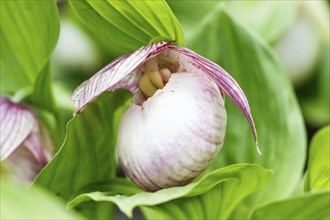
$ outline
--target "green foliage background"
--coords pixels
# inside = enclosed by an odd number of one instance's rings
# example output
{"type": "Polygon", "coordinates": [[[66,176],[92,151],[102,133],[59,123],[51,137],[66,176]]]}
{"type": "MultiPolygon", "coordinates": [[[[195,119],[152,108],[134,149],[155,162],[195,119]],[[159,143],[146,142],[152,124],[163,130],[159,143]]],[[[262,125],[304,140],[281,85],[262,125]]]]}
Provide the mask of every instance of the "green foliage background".
{"type": "MultiPolygon", "coordinates": [[[[70,7],[81,20],[86,34],[93,37],[96,44],[103,45],[108,57],[114,58],[120,55],[131,52],[143,45],[163,40],[174,41],[177,46],[185,46],[220,65],[230,73],[242,88],[248,98],[257,129],[262,156],[257,155],[251,130],[245,118],[233,103],[227,98],[226,107],[228,118],[227,134],[223,148],[208,170],[191,184],[150,193],[143,192],[127,179],[119,177],[115,154],[117,128],[121,116],[133,96],[125,90],[103,95],[70,121],[63,116],[73,114],[57,102],[63,98],[53,92],[54,80],[52,69],[51,56],[57,42],[60,28],[60,18],[55,1],[1,1],[1,30],[0,87],[1,94],[31,106],[51,133],[56,146],[56,155],[37,177],[32,188],[26,190],[8,180],[1,182],[1,211],[1,218],[18,218],[22,215],[36,218],[45,216],[57,218],[114,218],[116,206],[130,218],[134,208],[139,206],[147,219],[163,218],[174,219],[212,218],[217,219],[244,218],[258,219],[269,218],[329,218],[329,137],[329,127],[322,129],[311,141],[306,176],[304,170],[306,161],[307,143],[306,127],[296,95],[298,94],[306,121],[318,128],[329,122],[329,42],[325,42],[326,47],[323,52],[315,80],[317,86],[309,96],[300,92],[296,93],[285,72],[272,50],[271,45],[287,30],[297,14],[297,7],[293,2],[288,5],[283,2],[254,3],[257,16],[264,17],[263,22],[255,23],[253,19],[243,22],[244,10],[238,13],[233,5],[226,2],[206,1],[202,3],[197,1],[72,1],[62,7],[70,7]],[[31,205],[24,208],[30,199],[37,202],[43,209],[31,205]],[[299,188],[304,181],[305,192],[299,188]],[[64,210],[65,203],[70,210],[64,210]]],[[[71,89],[81,76],[67,76],[63,73],[59,79],[71,89]]]]}

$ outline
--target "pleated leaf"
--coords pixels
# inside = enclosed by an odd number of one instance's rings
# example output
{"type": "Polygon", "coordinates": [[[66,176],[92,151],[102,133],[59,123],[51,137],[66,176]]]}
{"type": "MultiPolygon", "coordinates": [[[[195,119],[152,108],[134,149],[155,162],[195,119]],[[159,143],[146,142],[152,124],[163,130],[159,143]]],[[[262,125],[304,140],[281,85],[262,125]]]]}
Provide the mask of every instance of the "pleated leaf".
{"type": "Polygon", "coordinates": [[[44,67],[49,60],[58,38],[59,30],[59,17],[55,0],[41,1],[31,0],[33,1],[1,1],[1,44],[0,69],[1,75],[0,86],[1,92],[12,93],[26,86],[33,86],[37,78],[39,73],[44,67]]]}
{"type": "Polygon", "coordinates": [[[292,88],[283,69],[277,61],[268,46],[257,37],[236,22],[224,11],[223,7],[216,7],[195,30],[193,37],[187,44],[189,48],[218,64],[228,71],[241,87],[248,99],[258,134],[259,146],[263,156],[258,156],[253,148],[255,143],[251,142],[249,128],[245,121],[232,103],[227,100],[226,105],[228,118],[227,127],[227,132],[223,147],[219,155],[212,164],[213,169],[235,163],[247,162],[260,164],[265,167],[274,171],[274,175],[270,185],[258,193],[246,199],[242,205],[236,209],[232,217],[243,218],[247,217],[249,210],[258,205],[264,204],[268,201],[289,195],[296,187],[302,177],[305,160],[306,137],[303,120],[292,88]]]}
{"type": "Polygon", "coordinates": [[[316,191],[326,189],[330,190],[330,156],[329,158],[330,152],[330,126],[327,126],[318,131],[312,139],[309,151],[309,158],[308,162],[307,173],[305,181],[305,191],[316,191]]]}
{"type": "Polygon", "coordinates": [[[131,186],[128,183],[119,185],[115,180],[106,187],[108,191],[100,192],[103,188],[98,186],[98,191],[80,194],[69,203],[69,207],[73,207],[83,202],[89,201],[106,202],[115,203],[123,213],[125,213],[128,217],[132,217],[132,212],[135,207],[149,207],[144,210],[146,215],[153,219],[157,218],[164,219],[178,219],[207,218],[212,216],[219,218],[226,217],[245,196],[267,184],[271,177],[271,171],[268,171],[257,165],[245,164],[238,164],[231,166],[213,171],[202,176],[193,182],[185,186],[163,189],[153,193],[147,192],[140,192],[136,190],[136,186],[131,186]],[[223,210],[214,215],[211,212],[215,207],[202,201],[206,194],[210,195],[216,192],[216,196],[222,201],[222,205],[216,208],[223,210]],[[191,203],[196,203],[196,209],[192,214],[191,212],[194,208],[191,207],[191,203]],[[198,212],[197,208],[205,209],[205,212],[198,212]],[[136,193],[130,196],[126,194],[136,193]]]}
{"type": "Polygon", "coordinates": [[[250,219],[256,220],[273,219],[330,219],[330,192],[320,192],[318,193],[312,193],[306,194],[302,196],[288,199],[268,204],[254,211],[250,219]]]}
{"type": "MultiPolygon", "coordinates": [[[[116,142],[116,128],[119,122],[120,117],[125,108],[124,102],[130,97],[130,93],[123,91],[119,91],[113,94],[107,94],[103,96],[96,102],[92,104],[82,113],[70,120],[67,125],[66,136],[63,144],[55,156],[36,178],[35,184],[39,184],[54,192],[59,196],[67,200],[76,193],[84,186],[92,182],[107,180],[114,177],[116,170],[114,147],[116,142]]],[[[94,207],[85,207],[88,211],[92,218],[95,214],[90,212],[98,210],[94,207]]],[[[106,209],[105,215],[113,213],[113,207],[106,209]]],[[[109,216],[102,216],[102,218],[109,218],[109,216]]]]}
{"type": "Polygon", "coordinates": [[[70,0],[71,5],[77,14],[82,20],[94,33],[98,35],[100,40],[104,41],[107,46],[114,56],[116,56],[131,52],[144,45],[160,41],[176,41],[176,45],[183,45],[184,37],[180,25],[165,1],[94,1],[92,0],[80,1],[70,0]]]}

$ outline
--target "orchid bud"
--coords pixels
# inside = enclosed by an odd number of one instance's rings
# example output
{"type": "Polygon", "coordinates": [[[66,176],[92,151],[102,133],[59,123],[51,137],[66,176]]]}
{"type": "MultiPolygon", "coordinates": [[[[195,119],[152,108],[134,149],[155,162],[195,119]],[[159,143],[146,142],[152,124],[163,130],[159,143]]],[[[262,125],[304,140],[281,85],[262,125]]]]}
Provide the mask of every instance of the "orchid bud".
{"type": "Polygon", "coordinates": [[[97,73],[75,90],[73,100],[77,109],[76,113],[80,112],[91,102],[103,93],[121,88],[127,89],[135,94],[131,104],[122,116],[118,132],[117,155],[122,168],[127,176],[140,187],[147,191],[154,191],[164,188],[187,184],[205,170],[216,156],[222,146],[225,135],[227,117],[224,105],[224,92],[228,95],[244,114],[250,124],[257,144],[256,130],[245,95],[232,77],[218,65],[185,48],[173,46],[171,42],[160,42],[145,46],[130,54],[119,57],[97,73]]]}
{"type": "Polygon", "coordinates": [[[43,167],[47,164],[50,159],[53,146],[52,142],[48,133],[31,109],[24,105],[11,102],[10,100],[4,97],[0,96],[0,122],[1,120],[0,129],[1,133],[0,140],[0,148],[1,152],[0,159],[7,166],[12,177],[21,182],[32,182],[43,167]]]}

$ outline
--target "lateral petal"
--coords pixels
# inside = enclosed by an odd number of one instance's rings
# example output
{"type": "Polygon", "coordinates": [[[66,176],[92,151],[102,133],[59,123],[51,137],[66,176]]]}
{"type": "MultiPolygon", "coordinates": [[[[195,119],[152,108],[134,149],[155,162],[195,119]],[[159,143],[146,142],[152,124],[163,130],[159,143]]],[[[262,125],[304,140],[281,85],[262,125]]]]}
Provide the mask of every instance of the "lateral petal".
{"type": "MultiPolygon", "coordinates": [[[[253,133],[258,153],[261,155],[261,152],[258,146],[257,133],[254,122],[252,116],[248,101],[244,93],[236,81],[221,67],[215,63],[205,58],[186,48],[172,46],[171,45],[167,51],[175,51],[182,56],[177,60],[180,60],[180,69],[184,68],[185,69],[190,68],[199,69],[204,73],[213,81],[217,84],[222,91],[226,93],[229,97],[245,116],[249,123],[253,133]]],[[[177,57],[179,55],[172,55],[173,57],[177,57]]]]}
{"type": "Polygon", "coordinates": [[[141,65],[147,60],[157,55],[172,44],[174,42],[159,42],[141,47],[133,53],[124,55],[116,59],[107,66],[102,69],[94,75],[88,80],[83,83],[74,91],[72,99],[76,108],[76,113],[81,112],[88,104],[94,100],[103,93],[107,91],[113,91],[119,88],[124,88],[133,92],[136,92],[138,88],[137,82],[139,77],[141,73],[141,65]]]}
{"type": "Polygon", "coordinates": [[[0,95],[0,134],[1,132],[0,139],[0,160],[4,160],[18,147],[19,147],[31,132],[33,128],[35,118],[33,112],[27,107],[23,105],[14,103],[8,99],[0,95]]]}

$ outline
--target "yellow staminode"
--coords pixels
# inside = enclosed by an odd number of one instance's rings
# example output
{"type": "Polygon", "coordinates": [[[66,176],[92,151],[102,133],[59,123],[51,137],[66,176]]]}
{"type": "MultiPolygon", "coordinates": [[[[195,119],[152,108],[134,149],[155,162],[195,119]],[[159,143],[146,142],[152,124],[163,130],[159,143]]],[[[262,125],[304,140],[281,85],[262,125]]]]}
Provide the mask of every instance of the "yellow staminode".
{"type": "Polygon", "coordinates": [[[155,93],[157,89],[162,89],[168,80],[170,76],[171,72],[170,70],[166,68],[161,68],[163,69],[159,70],[158,63],[158,58],[154,57],[145,62],[145,69],[144,73],[140,78],[138,84],[140,89],[145,96],[150,97],[155,93]]]}
{"type": "Polygon", "coordinates": [[[143,74],[140,78],[138,84],[141,91],[145,96],[150,97],[155,93],[158,88],[156,88],[154,84],[153,85],[149,78],[147,74],[143,74]]]}

